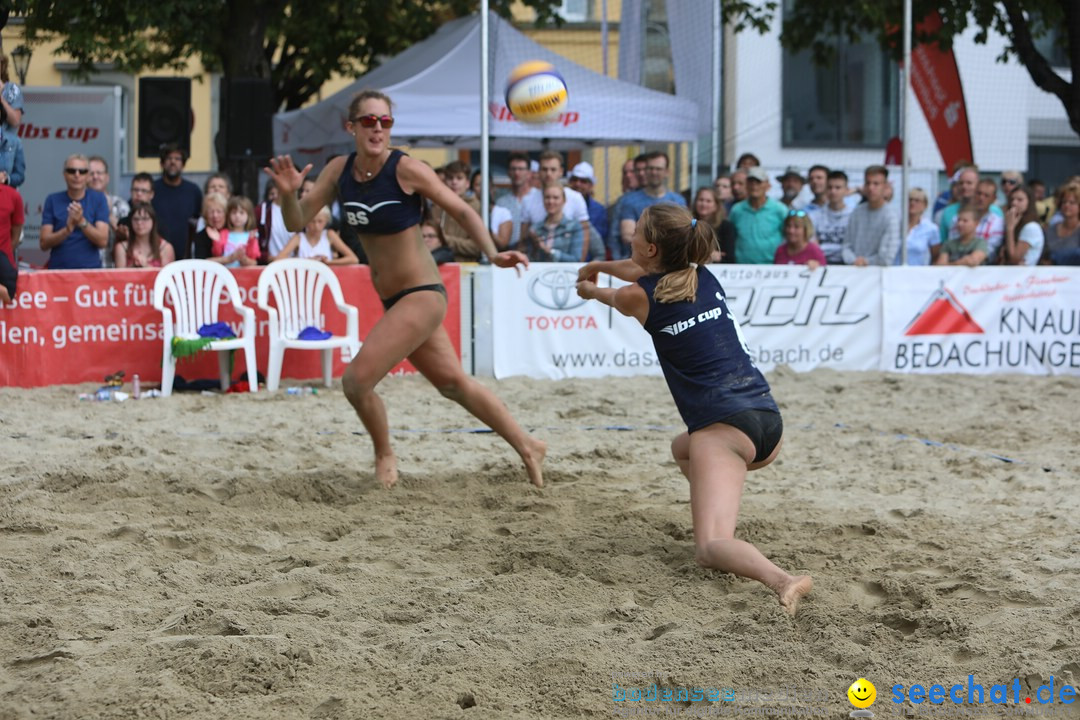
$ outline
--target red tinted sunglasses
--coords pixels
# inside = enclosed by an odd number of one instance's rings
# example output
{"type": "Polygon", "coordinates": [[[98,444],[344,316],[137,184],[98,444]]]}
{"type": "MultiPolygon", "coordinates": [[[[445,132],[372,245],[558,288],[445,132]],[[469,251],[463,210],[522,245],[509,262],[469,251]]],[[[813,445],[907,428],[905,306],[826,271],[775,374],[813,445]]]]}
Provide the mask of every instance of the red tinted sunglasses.
{"type": "Polygon", "coordinates": [[[374,114],[370,114],[353,118],[353,122],[359,123],[362,128],[373,128],[378,123],[384,129],[390,129],[394,123],[394,118],[388,115],[379,116],[374,114]]]}

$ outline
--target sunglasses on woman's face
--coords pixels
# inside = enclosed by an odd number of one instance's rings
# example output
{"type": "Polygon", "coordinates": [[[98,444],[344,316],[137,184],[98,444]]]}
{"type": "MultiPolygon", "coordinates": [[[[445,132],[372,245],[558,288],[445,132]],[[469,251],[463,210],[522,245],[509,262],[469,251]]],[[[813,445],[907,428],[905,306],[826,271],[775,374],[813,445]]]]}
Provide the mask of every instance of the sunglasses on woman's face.
{"type": "Polygon", "coordinates": [[[394,123],[394,118],[388,115],[381,115],[369,114],[361,116],[352,119],[353,122],[357,123],[364,128],[373,128],[378,123],[384,129],[390,129],[394,123]]]}

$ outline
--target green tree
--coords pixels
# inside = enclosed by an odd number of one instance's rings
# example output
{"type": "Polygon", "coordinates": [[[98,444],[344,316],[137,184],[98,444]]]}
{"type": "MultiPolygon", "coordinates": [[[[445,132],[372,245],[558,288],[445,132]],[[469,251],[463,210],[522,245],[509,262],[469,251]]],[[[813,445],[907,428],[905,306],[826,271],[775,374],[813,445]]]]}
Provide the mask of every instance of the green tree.
{"type": "MultiPolygon", "coordinates": [[[[292,109],[302,106],[335,74],[357,75],[433,33],[445,21],[476,11],[478,0],[330,0],[310,2],[283,0],[95,0],[86,3],[67,0],[17,0],[7,3],[24,18],[27,39],[30,45],[48,38],[60,38],[60,52],[70,56],[84,75],[91,76],[96,64],[109,63],[122,72],[168,69],[186,70],[188,59],[198,58],[207,72],[221,72],[224,80],[251,78],[268,80],[272,89],[275,108],[292,109]]],[[[250,196],[257,184],[257,163],[248,162],[241,168],[221,161],[243,192],[250,196]]],[[[539,22],[551,21],[559,0],[525,0],[536,10],[539,22]]],[[[491,0],[492,9],[508,17],[512,0],[491,0]]],[[[221,127],[228,121],[222,108],[221,127]]]]}
{"type": "MultiPolygon", "coordinates": [[[[939,10],[943,23],[941,31],[933,35],[917,34],[913,43],[933,42],[944,48],[951,47],[953,40],[970,27],[977,28],[975,41],[984,44],[993,30],[1006,38],[1007,45],[999,60],[1015,57],[1024,65],[1036,86],[1058,98],[1067,113],[1072,129],[1080,136],[1080,4],[1074,0],[913,0],[913,17],[916,24],[932,11],[939,10]],[[1057,29],[1071,70],[1069,79],[1056,72],[1047,57],[1039,52],[1034,42],[1052,29],[1057,29]]],[[[810,50],[818,63],[830,61],[837,33],[854,40],[874,36],[899,59],[901,47],[897,33],[903,22],[903,0],[867,0],[856,2],[825,0],[784,0],[783,9],[781,43],[791,51],[810,50]]],[[[781,5],[774,0],[759,4],[741,1],[724,3],[725,17],[738,28],[753,27],[761,31],[775,24],[781,5]]]]}

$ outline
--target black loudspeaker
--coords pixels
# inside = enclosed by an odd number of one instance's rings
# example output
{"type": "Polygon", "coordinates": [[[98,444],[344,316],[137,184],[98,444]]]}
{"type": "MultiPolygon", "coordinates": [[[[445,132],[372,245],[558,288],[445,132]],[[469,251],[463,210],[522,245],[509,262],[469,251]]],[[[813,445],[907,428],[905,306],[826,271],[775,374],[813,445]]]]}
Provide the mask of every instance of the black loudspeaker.
{"type": "Polygon", "coordinates": [[[272,87],[269,79],[249,78],[234,78],[222,83],[222,100],[225,110],[224,144],[225,158],[232,159],[254,158],[262,162],[273,154],[272,119],[274,113],[272,87]]]}
{"type": "Polygon", "coordinates": [[[192,112],[191,107],[191,80],[187,78],[172,78],[144,77],[139,79],[138,157],[159,157],[162,145],[176,143],[186,156],[190,155],[190,143],[192,112]]]}

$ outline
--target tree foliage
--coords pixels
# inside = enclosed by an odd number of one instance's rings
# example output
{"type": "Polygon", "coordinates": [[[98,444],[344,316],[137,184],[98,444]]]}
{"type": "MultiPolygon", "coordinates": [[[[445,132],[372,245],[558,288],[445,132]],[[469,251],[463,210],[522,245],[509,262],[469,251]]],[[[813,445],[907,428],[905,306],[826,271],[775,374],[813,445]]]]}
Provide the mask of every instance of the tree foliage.
{"type": "MultiPolygon", "coordinates": [[[[81,73],[90,75],[97,64],[110,63],[122,73],[164,69],[185,70],[190,58],[198,58],[206,70],[222,72],[226,77],[270,78],[278,108],[295,109],[312,97],[333,74],[356,75],[433,33],[445,21],[476,11],[477,0],[329,0],[314,2],[293,2],[289,0],[95,0],[89,3],[66,0],[16,0],[14,9],[24,16],[28,40],[33,44],[51,36],[61,40],[60,51],[75,60],[81,73]]],[[[553,19],[558,0],[528,0],[542,23],[553,19]]],[[[508,17],[512,0],[492,0],[491,8],[508,17]]]]}

